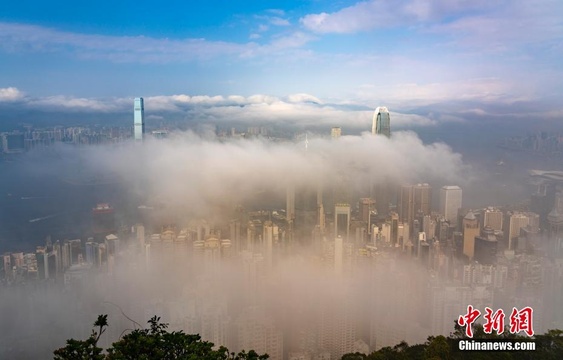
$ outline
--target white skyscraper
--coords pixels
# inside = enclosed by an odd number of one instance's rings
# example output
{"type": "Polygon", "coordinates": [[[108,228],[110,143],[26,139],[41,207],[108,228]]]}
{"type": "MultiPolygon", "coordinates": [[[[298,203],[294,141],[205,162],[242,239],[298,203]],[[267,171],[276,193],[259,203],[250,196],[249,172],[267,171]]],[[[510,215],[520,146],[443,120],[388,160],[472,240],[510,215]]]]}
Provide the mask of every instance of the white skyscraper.
{"type": "Polygon", "coordinates": [[[388,109],[385,107],[377,107],[375,110],[372,123],[372,135],[378,134],[383,135],[390,137],[390,117],[388,109]]]}
{"type": "Polygon", "coordinates": [[[134,101],[134,139],[137,141],[142,141],[144,137],[145,130],[144,113],[144,102],[143,98],[135,98],[134,101]]]}
{"type": "Polygon", "coordinates": [[[440,191],[440,213],[453,225],[457,225],[457,214],[462,205],[462,189],[458,186],[443,186],[440,191]]]}

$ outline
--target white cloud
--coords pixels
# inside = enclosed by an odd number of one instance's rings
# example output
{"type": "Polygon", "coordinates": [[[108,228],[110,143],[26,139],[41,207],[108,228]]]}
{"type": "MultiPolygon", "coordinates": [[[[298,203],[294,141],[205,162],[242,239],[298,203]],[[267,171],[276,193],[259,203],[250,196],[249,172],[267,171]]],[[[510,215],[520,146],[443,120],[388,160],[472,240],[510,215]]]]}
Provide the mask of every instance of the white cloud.
{"type": "Polygon", "coordinates": [[[285,11],[282,9],[269,9],[265,11],[267,12],[277,16],[283,16],[285,15],[285,11]]]}
{"type": "Polygon", "coordinates": [[[562,19],[563,5],[560,1],[547,0],[533,2],[519,1],[509,3],[493,11],[465,16],[458,18],[446,23],[433,25],[430,29],[431,32],[439,33],[455,39],[455,45],[471,46],[481,50],[502,51],[509,49],[520,49],[526,44],[532,44],[536,46],[543,44],[547,45],[550,49],[557,51],[554,45],[560,44],[563,39],[563,23],[562,19]]]}
{"type": "Polygon", "coordinates": [[[521,96],[517,97],[513,95],[510,83],[496,78],[480,78],[461,81],[457,81],[433,83],[403,83],[392,85],[381,85],[365,84],[358,89],[357,96],[365,102],[372,101],[376,99],[398,106],[408,106],[413,107],[455,101],[504,102],[513,102],[517,100],[530,100],[529,97],[521,96]]]}
{"type": "MultiPolygon", "coordinates": [[[[221,41],[211,41],[199,38],[178,39],[158,38],[139,36],[115,36],[75,33],[67,32],[34,25],[0,22],[0,49],[10,52],[55,52],[68,53],[86,59],[104,59],[116,62],[133,62],[156,63],[181,62],[229,56],[235,57],[246,57],[258,55],[271,55],[288,47],[293,48],[304,45],[313,38],[298,32],[286,37],[277,38],[271,43],[260,45],[252,42],[240,43],[221,41]]],[[[268,30],[265,24],[259,31],[268,30]]],[[[282,20],[275,20],[280,25],[282,20]]]]}
{"type": "Polygon", "coordinates": [[[406,12],[402,10],[401,2],[393,2],[377,1],[373,1],[363,1],[330,14],[325,12],[307,15],[300,19],[300,21],[304,27],[314,32],[323,33],[351,33],[401,24],[405,21],[405,17],[415,18],[418,13],[409,7],[406,12]]]}
{"type": "Polygon", "coordinates": [[[267,51],[288,49],[289,48],[296,48],[301,47],[306,44],[315,39],[315,37],[309,34],[297,31],[290,34],[279,37],[273,39],[269,45],[265,46],[263,50],[267,51]]]}
{"type": "Polygon", "coordinates": [[[418,0],[405,0],[391,1],[372,0],[361,1],[332,13],[323,12],[304,16],[299,20],[303,27],[315,33],[353,33],[393,27],[407,27],[417,30],[420,34],[438,33],[444,37],[440,40],[444,45],[467,46],[477,48],[481,51],[504,52],[508,50],[525,50],[524,45],[529,44],[537,47],[541,44],[547,47],[547,51],[562,52],[558,48],[563,40],[563,24],[561,15],[563,11],[563,3],[556,0],[544,0],[532,2],[522,1],[506,1],[492,2],[481,0],[475,1],[459,0],[455,1],[449,0],[430,1],[418,0]]]}
{"type": "MultiPolygon", "coordinates": [[[[555,7],[560,7],[551,0],[545,0],[537,6],[531,4],[522,6],[521,2],[504,1],[496,2],[481,0],[439,0],[435,1],[417,0],[404,0],[392,1],[371,0],[367,1],[361,1],[332,13],[326,13],[308,14],[300,19],[301,24],[306,28],[314,32],[323,33],[352,33],[381,28],[402,26],[427,25],[433,22],[447,22],[479,16],[482,14],[497,13],[504,15],[504,21],[512,20],[510,28],[519,23],[509,15],[514,15],[513,7],[544,7],[548,3],[555,7]]],[[[528,16],[532,16],[539,20],[538,11],[528,11],[528,16]]],[[[526,21],[524,12],[520,12],[518,16],[519,20],[526,21]]]]}
{"type": "Polygon", "coordinates": [[[311,103],[322,104],[322,101],[318,98],[309,94],[299,93],[301,94],[292,94],[288,96],[287,95],[287,100],[290,102],[294,103],[307,102],[311,103]]]}
{"type": "Polygon", "coordinates": [[[16,101],[21,99],[25,96],[24,95],[21,91],[14,87],[9,87],[5,88],[0,88],[0,102],[7,102],[16,101]]]}
{"type": "Polygon", "coordinates": [[[289,20],[279,17],[272,17],[269,19],[270,23],[271,24],[277,26],[289,26],[290,24],[289,20]]]}
{"type": "MultiPolygon", "coordinates": [[[[180,115],[193,121],[225,123],[231,122],[244,123],[278,123],[296,127],[317,126],[339,126],[350,129],[370,129],[374,109],[358,104],[349,105],[345,102],[336,102],[328,103],[313,95],[304,93],[298,93],[281,97],[259,94],[248,96],[235,95],[223,96],[196,95],[192,96],[184,94],[150,96],[144,97],[146,114],[154,119],[163,119],[180,115]]],[[[110,113],[123,113],[131,110],[133,98],[86,98],[58,95],[45,97],[21,97],[22,107],[48,112],[110,113]]],[[[437,118],[394,111],[392,115],[394,126],[400,128],[411,126],[423,126],[434,125],[440,122],[437,118]]]]}
{"type": "Polygon", "coordinates": [[[260,24],[258,27],[257,31],[260,32],[264,32],[269,30],[269,27],[268,26],[264,24],[260,24]]]}
{"type": "MultiPolygon", "coordinates": [[[[221,96],[176,94],[144,97],[146,116],[156,120],[166,121],[183,119],[195,123],[262,125],[273,124],[299,128],[314,128],[338,126],[342,127],[345,133],[370,130],[375,106],[386,105],[390,109],[393,129],[402,129],[425,126],[435,126],[446,123],[461,122],[475,115],[479,116],[502,117],[510,116],[520,118],[532,116],[543,116],[547,118],[556,118],[561,112],[559,108],[540,108],[532,100],[521,98],[519,111],[515,111],[513,105],[516,99],[502,95],[503,86],[498,85],[498,93],[480,94],[485,89],[495,89],[496,79],[482,79],[481,82],[462,84],[453,83],[446,86],[435,84],[420,85],[414,84],[404,84],[383,89],[370,85],[364,86],[356,101],[327,101],[310,94],[300,93],[279,97],[262,94],[247,96],[235,95],[221,96]]],[[[57,95],[45,97],[22,96],[18,98],[20,110],[25,108],[47,113],[100,113],[106,116],[131,112],[133,98],[87,98],[57,95]]]]}
{"type": "MultiPolygon", "coordinates": [[[[288,19],[281,17],[282,15],[271,16],[261,15],[256,15],[253,17],[259,20],[267,22],[270,25],[283,27],[291,25],[290,21],[288,19]]],[[[263,24],[259,26],[265,26],[264,31],[268,29],[267,25],[263,24]]]]}
{"type": "MultiPolygon", "coordinates": [[[[206,140],[190,134],[179,134],[165,141],[146,141],[146,165],[142,174],[138,174],[139,169],[131,159],[135,157],[139,149],[132,146],[123,146],[119,151],[110,153],[112,161],[107,165],[124,177],[134,179],[138,176],[149,176],[150,194],[165,203],[174,211],[182,209],[186,210],[213,213],[213,208],[250,198],[259,189],[267,188],[285,193],[285,188],[290,180],[296,184],[318,184],[320,180],[335,179],[344,174],[350,178],[352,186],[362,183],[367,186],[368,182],[381,180],[385,177],[403,181],[438,178],[456,182],[462,179],[464,168],[460,155],[453,153],[449,147],[443,144],[425,145],[413,132],[397,132],[390,138],[368,134],[360,136],[344,136],[336,141],[325,138],[310,138],[306,157],[301,144],[290,142],[271,142],[258,140],[217,142],[206,140]],[[260,176],[248,176],[258,169],[260,176]]],[[[95,158],[107,158],[96,149],[95,158]]]]}
{"type": "Polygon", "coordinates": [[[124,106],[131,107],[132,102],[122,98],[104,99],[78,98],[69,96],[58,95],[39,98],[26,98],[26,105],[31,108],[49,111],[66,111],[89,112],[102,112],[106,113],[120,111],[126,107],[124,106]]]}

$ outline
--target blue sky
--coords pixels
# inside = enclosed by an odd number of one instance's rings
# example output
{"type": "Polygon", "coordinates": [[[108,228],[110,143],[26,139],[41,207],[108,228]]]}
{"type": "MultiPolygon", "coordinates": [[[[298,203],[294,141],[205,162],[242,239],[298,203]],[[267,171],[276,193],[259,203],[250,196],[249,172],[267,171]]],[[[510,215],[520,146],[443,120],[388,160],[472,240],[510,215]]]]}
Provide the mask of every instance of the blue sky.
{"type": "Polygon", "coordinates": [[[368,109],[383,104],[404,115],[404,123],[431,124],[449,119],[460,122],[466,114],[509,116],[521,113],[516,107],[548,117],[563,116],[559,100],[563,94],[563,3],[557,0],[519,1],[446,0],[350,1],[193,1],[47,2],[27,1],[2,1],[0,8],[0,104],[44,110],[111,112],[127,108],[131,97],[142,96],[148,99],[146,109],[157,111],[183,111],[194,106],[194,97],[208,109],[219,104],[233,116],[232,104],[251,108],[255,117],[274,117],[280,107],[300,118],[314,112],[318,118],[343,116],[348,121],[364,121],[368,109]],[[366,107],[366,114],[344,113],[343,106],[366,107]],[[442,117],[428,111],[430,107],[441,109],[442,117]],[[222,95],[223,101],[204,100],[222,95]],[[259,103],[254,94],[270,102],[259,103]],[[415,113],[423,118],[406,118],[415,113]]]}

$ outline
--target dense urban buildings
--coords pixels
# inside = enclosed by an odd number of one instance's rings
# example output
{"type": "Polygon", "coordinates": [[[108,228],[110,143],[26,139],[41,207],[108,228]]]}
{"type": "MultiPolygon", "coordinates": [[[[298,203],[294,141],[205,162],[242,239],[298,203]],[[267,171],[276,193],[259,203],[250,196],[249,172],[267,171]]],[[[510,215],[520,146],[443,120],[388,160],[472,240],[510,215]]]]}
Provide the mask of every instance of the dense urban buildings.
{"type": "MultiPolygon", "coordinates": [[[[170,197],[149,196],[154,189],[141,182],[125,183],[129,200],[123,204],[111,197],[86,204],[80,229],[65,236],[44,236],[33,250],[10,249],[0,255],[0,296],[22,311],[16,317],[5,317],[7,327],[50,344],[62,342],[61,338],[88,334],[91,321],[97,313],[109,313],[114,320],[105,335],[110,343],[133,325],[156,314],[174,330],[200,334],[203,339],[236,351],[250,349],[269,354],[271,359],[338,359],[347,353],[366,353],[405,341],[409,343],[424,342],[428,335],[448,335],[453,329],[453,323],[470,304],[482,311],[487,307],[508,311],[513,307],[533,306],[536,332],[563,327],[563,316],[558,309],[561,298],[563,198],[557,174],[540,173],[542,190],[532,194],[530,204],[507,206],[484,203],[482,207],[463,208],[461,186],[436,184],[423,177],[406,180],[381,176],[371,178],[360,171],[351,175],[340,171],[348,161],[359,163],[343,152],[328,176],[313,177],[307,181],[286,171],[280,178],[252,184],[280,164],[271,158],[257,164],[223,163],[222,167],[211,166],[208,158],[197,165],[174,162],[173,167],[188,167],[189,175],[178,179],[183,186],[170,197]],[[54,322],[69,332],[44,332],[42,313],[47,310],[59,314],[54,322]],[[222,173],[230,166],[242,174],[239,184],[226,188],[222,173]],[[204,194],[194,194],[196,173],[206,171],[206,181],[204,194]],[[537,194],[556,194],[551,204],[537,194]],[[16,306],[21,295],[25,293],[25,307],[16,306]]],[[[291,164],[320,155],[353,137],[340,138],[340,128],[327,128],[320,138],[299,134],[290,139],[273,138],[271,130],[255,126],[244,132],[216,130],[216,138],[206,143],[233,146],[221,156],[229,157],[244,146],[285,141],[290,146],[299,148],[291,164]]],[[[45,139],[45,146],[69,141],[68,146],[89,145],[81,140],[94,135],[93,129],[62,129],[27,132],[6,138],[9,156],[19,156],[15,149],[29,139],[45,139]]],[[[133,126],[126,137],[125,130],[95,133],[110,143],[135,140],[137,127],[133,126]]],[[[83,192],[106,185],[104,181],[75,181],[69,183],[83,192]]],[[[175,176],[165,171],[153,174],[162,191],[175,176]]],[[[156,137],[157,143],[168,147],[172,137],[156,137]]],[[[365,141],[386,142],[384,138],[369,135],[365,141]]],[[[79,227],[75,221],[64,225],[73,230],[79,227]]],[[[160,167],[166,157],[157,160],[160,167]]],[[[376,113],[386,114],[382,107],[376,113]]]]}

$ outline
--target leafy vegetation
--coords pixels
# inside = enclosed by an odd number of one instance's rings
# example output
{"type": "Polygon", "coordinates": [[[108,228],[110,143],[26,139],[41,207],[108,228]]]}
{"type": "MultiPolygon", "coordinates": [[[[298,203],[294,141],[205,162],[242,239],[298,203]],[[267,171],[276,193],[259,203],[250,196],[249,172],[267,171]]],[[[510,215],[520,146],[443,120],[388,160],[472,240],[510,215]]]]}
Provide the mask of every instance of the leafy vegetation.
{"type": "Polygon", "coordinates": [[[550,330],[542,335],[535,335],[533,338],[512,334],[507,329],[500,335],[495,333],[486,334],[480,326],[473,326],[473,339],[467,337],[463,328],[456,323],[454,332],[447,337],[443,336],[430,336],[425,343],[409,346],[405,341],[393,347],[384,347],[368,355],[357,353],[343,355],[342,360],[439,360],[457,360],[474,359],[487,360],[491,359],[522,360],[563,359],[563,330],[550,330]],[[531,341],[535,342],[536,350],[530,351],[459,351],[459,340],[496,340],[500,341],[508,340],[531,341]]]}
{"type": "MultiPolygon", "coordinates": [[[[368,355],[357,353],[343,355],[342,360],[444,360],[487,359],[526,360],[544,359],[548,360],[563,359],[563,330],[550,330],[542,335],[537,335],[532,338],[511,334],[507,329],[500,335],[495,333],[486,334],[480,326],[473,327],[473,338],[468,338],[463,328],[456,323],[454,331],[448,336],[430,336],[424,344],[409,345],[404,341],[392,347],[384,347],[368,355]],[[533,351],[462,351],[458,348],[460,340],[509,340],[534,341],[537,349],[533,351]]],[[[55,360],[194,360],[198,359],[209,360],[268,360],[268,354],[259,355],[253,350],[236,354],[222,346],[215,350],[213,343],[201,340],[201,336],[185,334],[181,331],[167,332],[168,325],[160,322],[160,318],[154,317],[148,321],[149,326],[145,329],[136,329],[126,334],[109,348],[105,350],[98,346],[98,341],[108,326],[107,315],[100,315],[94,324],[94,328],[89,338],[85,340],[68,339],[65,347],[54,350],[55,360]]]]}
{"type": "Polygon", "coordinates": [[[107,315],[100,315],[94,324],[94,328],[89,338],[85,340],[68,339],[65,347],[54,350],[55,360],[166,360],[194,360],[198,359],[211,360],[264,360],[268,358],[267,354],[259,355],[253,349],[248,352],[243,351],[237,354],[229,352],[227,348],[222,346],[215,350],[213,343],[201,340],[201,336],[185,334],[181,331],[167,332],[168,325],[160,322],[160,318],[155,316],[148,321],[149,327],[145,329],[136,329],[126,334],[109,348],[105,350],[98,346],[98,341],[108,326],[107,315]]]}

